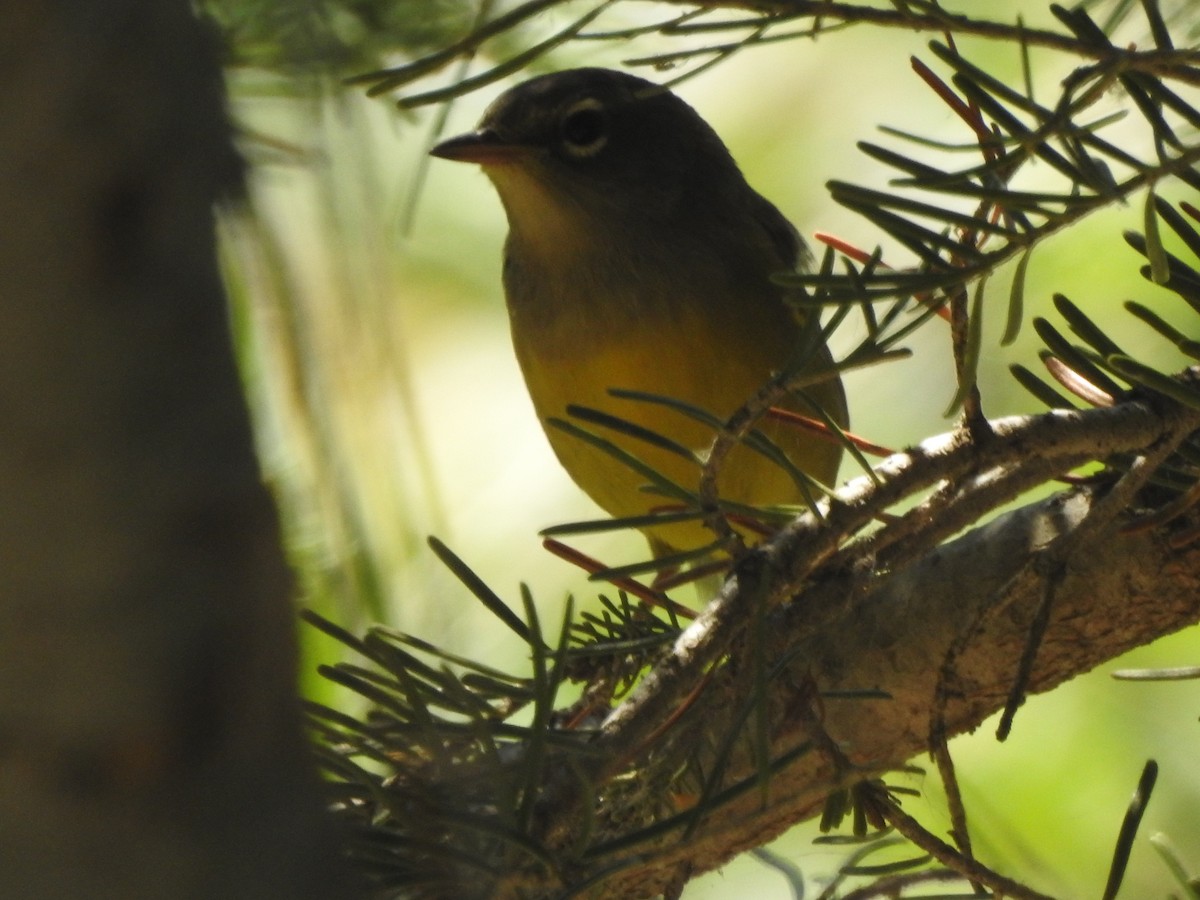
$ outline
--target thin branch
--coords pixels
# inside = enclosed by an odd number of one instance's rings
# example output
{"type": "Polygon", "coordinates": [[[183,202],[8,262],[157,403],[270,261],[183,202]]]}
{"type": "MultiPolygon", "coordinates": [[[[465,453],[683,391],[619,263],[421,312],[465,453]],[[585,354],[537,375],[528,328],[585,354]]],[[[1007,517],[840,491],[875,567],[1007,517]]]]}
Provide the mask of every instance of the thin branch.
{"type": "Polygon", "coordinates": [[[1034,28],[1018,23],[1011,24],[952,13],[931,4],[906,3],[901,10],[894,4],[886,8],[819,0],[665,0],[669,3],[710,9],[725,8],[741,8],[764,12],[768,16],[790,21],[804,17],[830,22],[871,25],[941,35],[949,32],[959,36],[970,36],[1056,50],[1106,63],[1118,64],[1121,68],[1167,75],[1190,84],[1200,84],[1200,72],[1191,68],[1200,65],[1200,52],[1192,50],[1157,49],[1143,51],[1090,45],[1067,33],[1034,28]],[[919,5],[925,8],[925,12],[913,12],[919,5]]]}
{"type": "Polygon", "coordinates": [[[882,804],[882,815],[887,822],[916,846],[924,850],[947,867],[973,882],[984,884],[995,893],[1018,900],[1054,900],[1050,896],[1033,890],[1020,883],[998,873],[974,859],[965,856],[931,833],[905,812],[893,800],[882,804]]]}
{"type": "MultiPolygon", "coordinates": [[[[1041,465],[1048,457],[1065,466],[1153,444],[1164,433],[1178,428],[1181,416],[1195,428],[1200,415],[1176,409],[1164,417],[1141,402],[1130,401],[1115,407],[1078,412],[1055,411],[1035,417],[1015,417],[994,423],[995,438],[982,447],[971,443],[960,432],[938,438],[884,461],[875,471],[883,480],[862,477],[838,492],[823,521],[808,513],[740,561],[716,598],[678,638],[668,654],[644,677],[635,691],[608,717],[592,746],[599,754],[586,764],[588,783],[599,783],[615,775],[628,747],[642,746],[739,636],[754,614],[753,604],[756,597],[765,597],[768,610],[799,591],[820,565],[830,559],[841,541],[913,491],[970,469],[986,471],[1004,464],[1018,469],[1032,460],[1041,465]]],[[[579,797],[572,781],[550,791],[548,837],[553,842],[568,833],[579,797]]],[[[817,631],[843,607],[809,608],[804,629],[794,635],[797,642],[817,631]]],[[[976,520],[983,511],[972,510],[976,520]]]]}

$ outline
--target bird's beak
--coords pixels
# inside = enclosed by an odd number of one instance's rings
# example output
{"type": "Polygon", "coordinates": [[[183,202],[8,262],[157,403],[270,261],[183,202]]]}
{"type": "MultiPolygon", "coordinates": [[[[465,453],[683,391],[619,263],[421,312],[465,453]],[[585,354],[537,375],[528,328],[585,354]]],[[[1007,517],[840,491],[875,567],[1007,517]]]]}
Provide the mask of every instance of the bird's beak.
{"type": "Polygon", "coordinates": [[[516,143],[503,139],[492,130],[482,129],[448,139],[437,144],[429,151],[432,156],[454,161],[472,162],[484,166],[505,164],[518,161],[531,155],[536,149],[533,145],[516,143]]]}

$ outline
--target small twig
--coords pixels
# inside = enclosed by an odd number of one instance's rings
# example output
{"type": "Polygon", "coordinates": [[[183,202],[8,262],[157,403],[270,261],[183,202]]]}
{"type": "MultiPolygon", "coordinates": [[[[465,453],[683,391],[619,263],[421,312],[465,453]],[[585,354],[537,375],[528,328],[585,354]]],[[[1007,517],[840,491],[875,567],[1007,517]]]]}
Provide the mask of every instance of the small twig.
{"type": "MultiPolygon", "coordinates": [[[[641,600],[649,606],[669,610],[681,618],[692,619],[696,616],[695,611],[670,599],[666,594],[642,584],[634,579],[626,577],[614,577],[607,582],[641,600]]],[[[592,557],[553,538],[544,538],[543,547],[553,555],[578,567],[589,574],[605,571],[607,567],[592,557]]]]}
{"type": "Polygon", "coordinates": [[[1125,511],[1159,466],[1167,460],[1194,429],[1194,416],[1185,416],[1144,455],[1138,457],[1114,487],[1092,507],[1086,519],[1075,529],[1046,548],[1034,562],[1045,578],[1043,596],[1030,627],[1028,638],[1020,659],[1016,676],[997,729],[997,740],[1004,740],[1008,736],[1016,710],[1022,702],[1030,679],[1036,654],[1048,625],[1055,596],[1071,555],[1080,548],[1092,546],[1096,535],[1125,511]]]}
{"type": "MultiPolygon", "coordinates": [[[[1200,64],[1200,54],[1193,50],[1140,50],[1098,45],[1083,41],[1070,34],[1005,22],[977,19],[944,11],[917,13],[898,4],[887,7],[874,7],[824,0],[755,0],[753,6],[768,15],[786,16],[793,20],[807,16],[840,22],[898,28],[911,32],[952,33],[961,36],[968,35],[1027,46],[1048,48],[1109,64],[1120,65],[1127,70],[1166,73],[1186,83],[1200,85],[1200,70],[1193,69],[1200,64]]],[[[667,0],[705,8],[746,7],[744,0],[667,0]]]]}
{"type": "Polygon", "coordinates": [[[976,860],[965,857],[948,844],[931,833],[905,812],[890,797],[881,802],[881,812],[887,822],[912,843],[932,856],[945,866],[959,873],[971,881],[981,883],[993,891],[1016,900],[1055,900],[1050,897],[998,873],[976,860]]]}
{"type": "MultiPolygon", "coordinates": [[[[877,469],[879,483],[864,475],[838,493],[838,503],[827,512],[823,523],[806,513],[738,562],[722,590],[607,719],[590,748],[596,753],[580,763],[587,783],[601,784],[620,771],[617,761],[625,758],[624,747],[642,746],[711,668],[752,619],[754,599],[761,598],[768,609],[786,599],[820,565],[832,557],[840,542],[913,491],[976,466],[989,468],[1046,454],[1062,459],[1105,456],[1147,446],[1179,425],[1177,414],[1164,423],[1162,415],[1142,401],[1130,400],[1109,409],[1049,412],[1035,417],[1016,417],[993,422],[996,438],[981,448],[964,442],[954,434],[927,441],[917,448],[884,461],[877,469]]],[[[551,843],[569,828],[576,804],[582,800],[574,776],[564,775],[560,783],[546,785],[548,816],[546,839],[551,843]]],[[[815,629],[833,613],[829,609],[806,609],[805,629],[815,629]]]]}
{"type": "Polygon", "coordinates": [[[1122,527],[1122,533],[1129,534],[1160,527],[1183,515],[1200,502],[1200,480],[1192,488],[1181,493],[1177,497],[1152,511],[1134,518],[1122,527]]]}
{"type": "MultiPolygon", "coordinates": [[[[814,240],[832,248],[850,259],[863,265],[874,262],[872,255],[853,245],[849,241],[827,232],[819,231],[813,234],[814,240]]],[[[934,308],[935,314],[946,322],[950,322],[950,313],[944,304],[938,304],[932,294],[925,293],[918,293],[913,296],[917,301],[928,307],[934,308]]],[[[877,264],[882,269],[894,271],[894,268],[880,259],[877,264]]]]}
{"type": "MultiPolygon", "coordinates": [[[[974,860],[965,805],[951,754],[949,749],[943,721],[937,723],[936,733],[931,735],[929,752],[937,768],[946,794],[947,804],[951,820],[951,835],[964,858],[974,860]]],[[[978,893],[981,887],[977,884],[972,885],[978,893]]]]}
{"type": "Polygon", "coordinates": [[[817,373],[805,372],[799,374],[784,372],[771,379],[730,416],[719,433],[702,468],[698,494],[702,508],[706,510],[705,524],[714,532],[718,541],[729,548],[729,552],[735,559],[745,554],[747,548],[741,536],[731,525],[727,517],[720,508],[717,482],[720,471],[729,454],[779,401],[792,392],[839,376],[837,371],[830,370],[817,373]]]}
{"type": "Polygon", "coordinates": [[[935,883],[959,881],[964,879],[961,874],[952,870],[941,870],[901,874],[880,879],[871,884],[842,895],[840,900],[872,900],[876,898],[891,900],[900,897],[905,889],[935,883]]]}
{"type": "Polygon", "coordinates": [[[1055,566],[1053,570],[1045,573],[1041,599],[1033,615],[1011,687],[996,730],[996,740],[1001,741],[1007,740],[1017,710],[1024,701],[1038,651],[1048,626],[1057,590],[1065,574],[1064,566],[1055,566]]]}
{"type": "Polygon", "coordinates": [[[861,436],[848,431],[843,431],[840,436],[833,433],[825,423],[817,419],[794,412],[784,408],[772,406],[766,412],[766,417],[774,421],[782,422],[813,435],[824,442],[842,446],[842,438],[850,442],[863,453],[879,457],[888,457],[897,451],[873,442],[861,436]]]}

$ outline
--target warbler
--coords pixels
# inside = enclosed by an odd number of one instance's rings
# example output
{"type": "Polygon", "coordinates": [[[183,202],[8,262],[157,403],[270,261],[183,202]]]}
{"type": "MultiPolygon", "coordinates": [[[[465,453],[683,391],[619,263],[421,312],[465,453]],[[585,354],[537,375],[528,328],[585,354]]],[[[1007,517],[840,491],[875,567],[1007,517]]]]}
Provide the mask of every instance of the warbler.
{"type": "MultiPolygon", "coordinates": [[[[435,157],[479,164],[497,190],[509,223],[502,270],[513,344],[533,405],[557,457],[574,481],[611,515],[624,518],[671,507],[671,501],[645,490],[647,478],[595,447],[547,423],[567,416],[568,404],[590,407],[658,433],[704,457],[715,436],[714,430],[667,406],[610,396],[610,388],[637,390],[678,400],[726,419],[778,371],[795,363],[802,319],[772,275],[795,270],[806,253],[798,233],[775,207],[750,187],[716,132],[682,99],[649,81],[611,69],[581,68],[533,78],[504,93],[490,105],[474,131],[443,141],[430,150],[435,157]]],[[[754,506],[796,503],[802,496],[793,476],[765,457],[741,445],[723,462],[717,483],[720,498],[754,506]]],[[[836,479],[842,448],[788,423],[764,420],[757,425],[804,472],[828,486],[836,479]]],[[[603,436],[687,490],[697,489],[700,468],[675,453],[614,429],[603,436]]],[[[700,520],[644,528],[657,556],[712,543],[713,535],[700,520]]],[[[806,389],[807,396],[841,426],[848,422],[841,380],[833,375],[806,389]]],[[[831,355],[822,343],[800,367],[826,371],[831,355]]],[[[782,405],[811,417],[812,406],[794,398],[782,405]]]]}

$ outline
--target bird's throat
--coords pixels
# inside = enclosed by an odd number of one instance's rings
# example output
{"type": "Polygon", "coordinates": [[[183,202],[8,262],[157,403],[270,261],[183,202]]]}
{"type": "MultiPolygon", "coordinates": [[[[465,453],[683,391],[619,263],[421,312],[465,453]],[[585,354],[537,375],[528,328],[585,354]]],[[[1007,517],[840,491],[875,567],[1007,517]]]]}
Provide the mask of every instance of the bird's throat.
{"type": "Polygon", "coordinates": [[[597,244],[594,221],[575,201],[547,184],[526,166],[518,165],[488,167],[487,173],[497,189],[509,221],[510,241],[519,242],[530,267],[552,274],[558,272],[565,273],[579,265],[597,244]]]}

